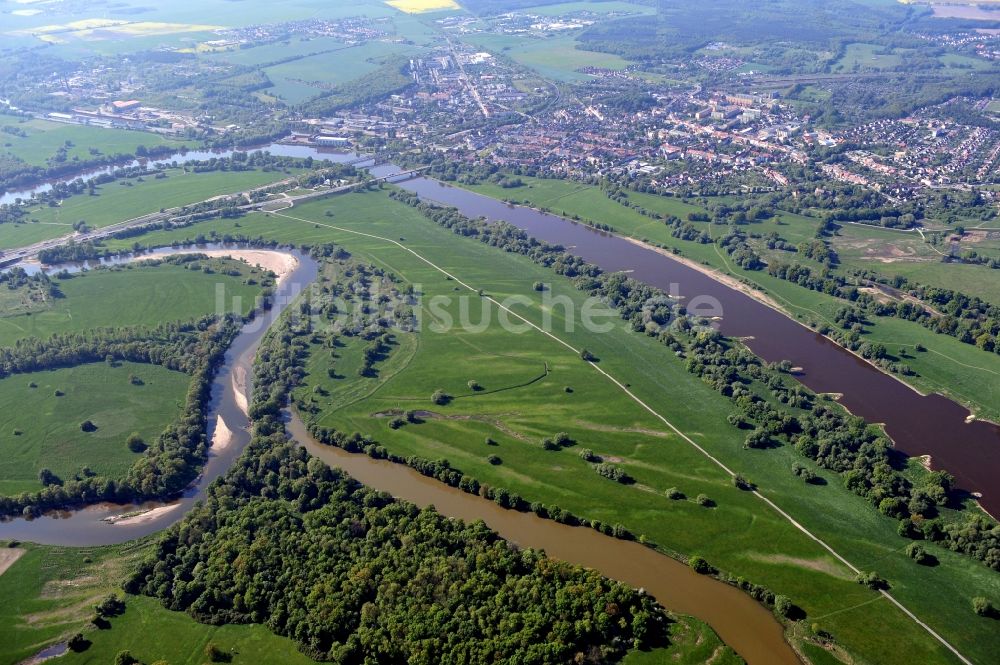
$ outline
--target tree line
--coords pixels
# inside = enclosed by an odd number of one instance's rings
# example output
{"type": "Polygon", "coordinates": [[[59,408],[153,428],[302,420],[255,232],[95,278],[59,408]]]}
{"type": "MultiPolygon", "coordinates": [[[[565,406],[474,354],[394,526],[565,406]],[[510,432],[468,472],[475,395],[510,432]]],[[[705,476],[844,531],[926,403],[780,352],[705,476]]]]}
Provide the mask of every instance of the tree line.
{"type": "Polygon", "coordinates": [[[883,433],[860,418],[843,413],[817,401],[817,397],[801,385],[786,386],[779,367],[765,366],[752,352],[713,331],[694,332],[686,315],[668,320],[665,307],[651,320],[647,303],[671,301],[665,293],[621,274],[608,274],[565,251],[561,246],[542,243],[507,223],[470,220],[456,210],[430,204],[409,193],[396,190],[389,195],[416,208],[456,233],[523,255],[573,278],[576,287],[606,300],[638,332],[653,336],[686,361],[687,368],[732,400],[738,409],[730,421],[737,426],[754,428],[748,438],[748,447],[765,447],[789,444],[804,456],[841,475],[846,486],[869,501],[880,512],[899,520],[899,534],[912,538],[926,538],[952,550],[967,554],[1000,571],[1000,524],[987,516],[968,511],[956,518],[944,518],[939,511],[955,498],[954,480],[945,472],[925,473],[913,482],[902,471],[898,454],[883,433]],[[756,381],[770,388],[770,400],[748,390],[756,381]],[[784,405],[809,412],[798,416],[784,405]]]}

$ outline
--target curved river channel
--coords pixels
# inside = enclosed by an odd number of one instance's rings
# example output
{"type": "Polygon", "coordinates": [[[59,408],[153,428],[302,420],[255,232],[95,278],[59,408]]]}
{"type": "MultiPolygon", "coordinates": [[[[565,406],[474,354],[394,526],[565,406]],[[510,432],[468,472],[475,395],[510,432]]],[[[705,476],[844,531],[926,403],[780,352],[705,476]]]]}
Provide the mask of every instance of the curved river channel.
{"type": "MultiPolygon", "coordinates": [[[[750,664],[794,665],[800,662],[783,637],[782,628],[769,611],[742,591],[695,572],[687,566],[637,543],[611,538],[589,528],[568,526],[527,513],[505,510],[493,502],[450,487],[400,465],[316,443],[295,414],[289,414],[288,433],[310,453],[343,470],[366,485],[421,506],[433,506],[444,515],[469,521],[481,519],[505,538],[521,546],[544,550],[552,557],[594,569],[611,578],[644,589],[670,610],[692,615],[706,622],[750,664]]],[[[220,450],[211,449],[203,474],[179,500],[166,504],[153,502],[136,506],[102,504],[78,510],[53,512],[31,520],[21,518],[0,522],[0,538],[58,545],[89,546],[117,543],[152,534],[180,520],[195,503],[204,497],[205,488],[231,466],[249,442],[249,421],[240,403],[249,397],[251,368],[261,338],[282,312],[317,276],[317,262],[297,251],[280,250],[295,255],[298,265],[277,286],[272,309],[246,324],[228,351],[212,385],[207,432],[211,440],[220,417],[232,434],[229,444],[220,450]],[[151,512],[113,524],[106,519],[145,508],[151,512]]],[[[141,255],[146,258],[226,248],[219,244],[179,249],[166,249],[141,255]]],[[[121,263],[138,257],[127,257],[104,263],[121,263]]]]}
{"type": "MultiPolygon", "coordinates": [[[[909,455],[931,454],[934,467],[948,469],[964,490],[982,493],[981,503],[992,515],[1000,514],[1000,427],[992,423],[966,419],[969,410],[941,395],[923,395],[780,312],[652,248],[549,214],[508,204],[424,177],[396,184],[425,198],[456,207],[467,216],[507,221],[539,239],[564,245],[569,251],[609,271],[626,271],[637,280],[681,295],[687,303],[699,295],[714,298],[723,306],[719,329],[726,335],[743,338],[754,352],[767,361],[789,360],[802,370],[795,376],[813,391],[841,394],[840,403],[869,422],[883,423],[898,449],[909,455]]],[[[442,514],[463,519],[481,519],[507,539],[524,546],[544,549],[550,556],[593,568],[608,576],[647,590],[668,608],[703,619],[750,663],[798,663],[771,614],[741,591],[690,571],[686,566],[635,543],[612,539],[589,529],[569,527],[528,514],[507,511],[486,500],[459,491],[400,466],[316,444],[293,416],[288,428],[298,442],[314,454],[346,471],[367,485],[421,505],[434,505],[442,514]]],[[[317,265],[307,257],[297,253],[298,265],[277,288],[274,308],[246,326],[234,342],[213,385],[209,421],[210,438],[220,416],[234,435],[226,448],[211,451],[202,477],[168,510],[156,503],[162,509],[143,518],[112,525],[101,521],[133,507],[104,505],[27,520],[0,521],[0,538],[78,546],[117,543],[159,531],[180,519],[203,494],[205,486],[229,468],[249,440],[247,417],[240,407],[234,377],[248,376],[258,343],[268,327],[297,293],[316,278],[317,265]]],[[[346,161],[355,156],[300,146],[268,146],[274,154],[346,161]]],[[[391,164],[370,168],[375,176],[390,175],[399,169],[391,164]]]]}

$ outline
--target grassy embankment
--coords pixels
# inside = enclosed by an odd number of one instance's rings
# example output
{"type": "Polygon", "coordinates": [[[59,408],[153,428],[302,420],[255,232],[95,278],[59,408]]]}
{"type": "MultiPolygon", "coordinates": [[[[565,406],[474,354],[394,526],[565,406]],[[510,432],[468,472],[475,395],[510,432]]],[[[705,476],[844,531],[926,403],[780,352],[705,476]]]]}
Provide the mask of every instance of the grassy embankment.
{"type": "Polygon", "coordinates": [[[37,293],[24,289],[0,291],[0,346],[8,346],[23,338],[46,338],[55,333],[74,332],[110,326],[154,326],[163,322],[193,319],[202,315],[216,313],[219,303],[229,312],[248,313],[260,291],[259,282],[269,278],[260,270],[235,260],[212,259],[198,264],[214,271],[209,273],[171,264],[144,266],[140,263],[109,269],[96,270],[64,279],[53,277],[62,295],[43,299],[37,293]],[[239,277],[223,273],[228,270],[240,270],[239,277]],[[252,278],[258,285],[246,284],[252,278]]]}
{"type": "Polygon", "coordinates": [[[5,461],[0,470],[0,494],[9,495],[42,489],[38,471],[46,467],[62,480],[73,479],[85,465],[98,475],[109,478],[122,478],[139,454],[126,448],[126,439],[135,431],[147,442],[153,442],[180,412],[191,379],[186,374],[147,364],[121,363],[113,367],[103,363],[94,363],[59,369],[14,375],[0,380],[0,452],[5,461]],[[80,424],[89,420],[96,426],[96,431],[83,431],[80,424]]]}
{"type": "MultiPolygon", "coordinates": [[[[491,184],[469,186],[472,190],[494,197],[520,201],[564,215],[611,226],[616,232],[667,248],[678,250],[681,256],[746,281],[778,302],[785,311],[803,322],[813,321],[837,327],[833,317],[847,302],[771,276],[764,271],[747,271],[735,265],[718,245],[682,240],[671,236],[671,229],[660,222],[609,199],[597,187],[557,180],[522,178],[529,186],[507,189],[491,184]]],[[[915,323],[897,319],[877,318],[867,328],[866,340],[885,344],[890,353],[909,365],[919,375],[903,379],[922,392],[939,392],[957,399],[985,419],[1000,420],[1000,356],[982,351],[949,336],[937,334],[915,323]],[[914,351],[918,343],[929,350],[925,354],[914,351]]],[[[916,280],[932,280],[950,268],[966,270],[949,273],[955,281],[965,276],[963,292],[974,292],[976,283],[984,285],[981,295],[986,298],[996,289],[993,270],[979,266],[950,265],[922,262],[923,268],[909,274],[916,280]],[[968,279],[975,269],[977,280],[968,279]]],[[[779,211],[775,218],[745,227],[748,232],[767,234],[775,230],[789,242],[796,244],[813,236],[817,222],[809,218],[779,211]]],[[[685,220],[690,212],[704,212],[704,208],[678,199],[633,192],[628,195],[632,202],[661,215],[673,214],[685,220]]],[[[891,276],[904,264],[893,263],[891,267],[877,262],[867,265],[847,257],[844,267],[869,267],[891,276]]],[[[788,252],[771,252],[761,249],[763,256],[818,267],[816,263],[788,252]]],[[[725,233],[725,228],[701,222],[702,227],[715,237],[725,233]]],[[[841,231],[858,233],[853,226],[841,231]]]]}
{"type": "Polygon", "coordinates": [[[97,189],[97,197],[84,194],[71,197],[57,206],[38,205],[29,209],[23,223],[0,223],[0,250],[15,248],[73,233],[73,224],[83,220],[91,228],[100,228],[168,208],[196,203],[220,195],[242,191],[281,180],[290,176],[282,171],[217,171],[197,174],[178,169],[168,169],[166,178],[127,179],[101,185],[97,189]]]}
{"type": "Polygon", "coordinates": [[[298,652],[290,640],[274,635],[262,626],[211,626],[200,624],[185,614],[166,610],[155,599],[128,597],[126,613],[111,620],[111,630],[90,631],[87,626],[93,616],[93,606],[110,593],[120,593],[120,585],[135,563],[148,552],[148,541],[137,541],[118,546],[86,548],[72,548],[20,545],[27,550],[0,578],[0,595],[4,600],[0,614],[0,665],[14,665],[38,652],[41,648],[79,632],[86,632],[92,643],[84,653],[61,656],[59,663],[108,665],[120,650],[127,649],[147,664],[163,658],[173,665],[198,664],[205,662],[204,647],[210,643],[233,655],[233,663],[273,663],[277,665],[303,665],[314,662],[298,652]]]}
{"type": "MultiPolygon", "coordinates": [[[[512,334],[493,323],[480,333],[421,334],[413,345],[399,347],[374,383],[343,387],[328,377],[314,354],[308,386],[326,385],[332,399],[319,404],[323,423],[374,435],[395,453],[449,459],[456,467],[486,483],[608,523],[620,522],[669,551],[703,554],[711,563],[790,596],[820,628],[830,631],[857,654],[873,662],[951,662],[950,656],[923,630],[876,595],[852,582],[850,573],[814,543],[749,494],[736,490],[726,475],[566,349],[536,333],[512,334]],[[638,481],[627,487],[599,477],[576,453],[586,447],[621,466],[638,481]],[[440,415],[391,431],[387,418],[374,415],[389,408],[426,409],[440,415]],[[671,502],[662,492],[676,486],[691,498],[702,492],[716,500],[717,507],[708,510],[689,500],[671,502]],[[561,451],[542,450],[541,437],[567,431],[578,443],[561,451]],[[429,396],[441,388],[456,398],[446,406],[433,405],[429,396]],[[548,375],[526,386],[516,387],[540,375],[548,365],[548,375]],[[469,390],[469,380],[477,380],[485,391],[469,390]],[[498,455],[503,463],[490,464],[488,455],[498,455]]],[[[806,486],[789,472],[794,461],[803,461],[792,449],[743,450],[743,435],[725,421],[731,404],[685,370],[683,364],[649,338],[619,331],[602,335],[580,328],[565,334],[561,306],[551,311],[560,338],[595,353],[604,368],[728,465],[758,483],[766,495],[863,570],[876,569],[891,581],[896,597],[975,660],[986,662],[997,647],[994,622],[975,618],[968,603],[974,595],[1000,596],[997,575],[970,559],[934,548],[940,566],[919,567],[902,552],[908,542],[895,534],[895,524],[842,487],[838,477],[817,469],[828,485],[806,486]]],[[[325,223],[391,238],[406,237],[404,244],[498,299],[517,293],[533,304],[514,308],[531,320],[542,324],[541,295],[531,289],[534,281],[551,282],[552,296],[565,296],[579,305],[582,297],[568,282],[524,259],[457,237],[380,194],[354,194],[293,209],[307,223],[261,213],[239,220],[241,230],[288,242],[339,242],[361,259],[379,264],[420,287],[425,297],[455,295],[455,284],[406,251],[387,242],[323,227],[325,223]]],[[[150,233],[142,242],[161,243],[208,231],[233,232],[234,220],[216,220],[178,231],[150,233]]],[[[481,321],[478,298],[473,298],[471,320],[481,321]]],[[[335,366],[348,368],[349,347],[335,366]]],[[[457,303],[447,308],[457,320],[457,303]]]]}
{"type": "MultiPolygon", "coordinates": [[[[120,479],[138,455],[126,448],[126,438],[135,431],[147,442],[153,441],[180,411],[191,377],[154,365],[122,363],[113,367],[99,363],[9,376],[0,381],[0,449],[6,462],[0,470],[0,493],[9,495],[42,488],[37,475],[45,467],[66,481],[88,466],[98,475],[120,479]],[[80,424],[90,419],[97,428],[94,432],[83,432],[80,424]]],[[[187,320],[215,312],[221,301],[227,311],[249,312],[266,277],[261,270],[234,260],[214,259],[198,264],[213,269],[211,274],[170,264],[97,271],[58,281],[62,297],[38,301],[31,298],[38,293],[24,288],[0,291],[0,303],[8,315],[0,317],[0,345],[7,347],[24,338],[48,338],[51,334],[81,332],[107,326],[154,326],[162,322],[187,320]],[[240,275],[226,275],[223,271],[239,271],[240,275]],[[253,278],[259,285],[244,283],[253,278]]]]}

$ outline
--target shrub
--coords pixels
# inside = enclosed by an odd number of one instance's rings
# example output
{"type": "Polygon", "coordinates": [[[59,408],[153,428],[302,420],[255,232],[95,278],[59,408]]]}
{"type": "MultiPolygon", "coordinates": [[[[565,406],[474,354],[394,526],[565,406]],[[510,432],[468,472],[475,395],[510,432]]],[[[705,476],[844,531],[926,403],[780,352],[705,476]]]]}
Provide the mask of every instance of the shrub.
{"type": "Polygon", "coordinates": [[[740,474],[736,474],[732,479],[732,481],[735,487],[741,490],[747,491],[751,491],[756,489],[755,484],[750,481],[740,474]]]}
{"type": "Polygon", "coordinates": [[[685,494],[675,487],[673,487],[666,490],[665,494],[669,499],[674,500],[680,500],[685,498],[685,494]]]}
{"type": "Polygon", "coordinates": [[[482,386],[475,380],[469,380],[467,384],[469,389],[476,392],[483,390],[482,386]]]}
{"type": "Polygon", "coordinates": [[[922,545],[918,543],[910,543],[905,550],[906,554],[918,564],[924,564],[929,562],[931,558],[922,545]]]}
{"type": "Polygon", "coordinates": [[[114,665],[136,665],[140,662],[127,650],[122,650],[117,653],[114,661],[114,665]]]}
{"type": "Polygon", "coordinates": [[[88,419],[80,424],[80,429],[84,432],[93,432],[97,430],[96,425],[92,421],[88,419]]]}
{"type": "Polygon", "coordinates": [[[709,574],[715,570],[703,557],[696,555],[689,558],[688,563],[689,567],[699,574],[709,574]]]}
{"type": "Polygon", "coordinates": [[[565,432],[558,432],[553,438],[554,441],[558,446],[563,447],[569,446],[576,442],[565,432]]]}
{"type": "Polygon", "coordinates": [[[774,611],[778,616],[787,618],[794,607],[789,598],[783,595],[776,595],[774,601],[774,611]]]}
{"type": "Polygon", "coordinates": [[[487,461],[492,465],[499,465],[503,463],[500,457],[494,454],[487,456],[487,461]]]}
{"type": "Polygon", "coordinates": [[[137,453],[143,452],[147,446],[141,437],[137,432],[133,432],[127,439],[126,444],[130,451],[137,453]]]}
{"type": "Polygon", "coordinates": [[[595,471],[600,475],[604,477],[624,484],[630,484],[633,480],[621,467],[606,463],[600,463],[595,465],[595,471]]]}
{"type": "Polygon", "coordinates": [[[975,597],[972,601],[973,610],[978,616],[987,617],[997,617],[998,613],[993,604],[987,599],[983,597],[975,597]]]}
{"type": "Polygon", "coordinates": [[[67,647],[70,651],[78,653],[86,650],[90,646],[90,642],[84,637],[82,633],[76,633],[67,641],[67,647]]]}
{"type": "Polygon", "coordinates": [[[884,590],[889,588],[888,582],[877,573],[873,571],[869,572],[860,572],[855,578],[856,582],[874,590],[884,590]]]}
{"type": "Polygon", "coordinates": [[[600,458],[590,449],[585,448],[585,449],[580,450],[579,454],[580,458],[587,462],[594,462],[599,461],[600,458]]]}
{"type": "Polygon", "coordinates": [[[403,426],[406,421],[401,418],[397,417],[391,419],[388,424],[391,429],[396,430],[403,426]]]}
{"type": "Polygon", "coordinates": [[[443,390],[438,389],[432,394],[431,399],[432,402],[437,405],[444,405],[451,401],[451,396],[443,390]]]}
{"type": "Polygon", "coordinates": [[[704,494],[698,494],[695,500],[698,505],[705,507],[711,507],[715,505],[714,501],[711,498],[704,494]]]}

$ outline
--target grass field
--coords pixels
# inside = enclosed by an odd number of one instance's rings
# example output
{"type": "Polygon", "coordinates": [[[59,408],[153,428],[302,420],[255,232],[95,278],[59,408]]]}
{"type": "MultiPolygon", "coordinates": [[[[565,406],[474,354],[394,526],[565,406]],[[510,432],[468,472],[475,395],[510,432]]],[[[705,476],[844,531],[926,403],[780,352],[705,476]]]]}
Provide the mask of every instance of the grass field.
{"type": "Polygon", "coordinates": [[[293,39],[281,42],[265,44],[248,48],[239,48],[202,54],[203,58],[214,61],[223,61],[235,64],[252,66],[265,64],[297,56],[305,56],[321,51],[345,47],[344,43],[332,37],[320,37],[312,39],[293,39]]]}
{"type": "MultiPolygon", "coordinates": [[[[712,563],[790,596],[817,623],[871,663],[951,662],[938,645],[914,623],[857,584],[829,555],[750,495],[734,489],[729,479],[706,459],[557,343],[532,333],[515,335],[501,329],[495,322],[480,333],[419,334],[415,344],[400,343],[373,382],[353,387],[330,380],[314,356],[307,381],[340,390],[316,399],[321,421],[375,436],[393,452],[449,459],[456,467],[486,483],[608,523],[620,522],[670,551],[702,554],[712,563]],[[586,447],[624,467],[637,483],[627,487],[597,476],[576,453],[586,447]],[[426,409],[439,416],[391,430],[387,418],[374,416],[388,407],[426,409]],[[719,504],[709,511],[690,501],[668,501],[662,490],[677,487],[690,496],[705,492],[719,504]],[[560,431],[568,432],[578,444],[562,451],[544,451],[539,440],[560,431]],[[456,397],[448,406],[432,405],[429,395],[439,387],[456,397]],[[485,390],[470,391],[469,380],[477,380],[485,390]],[[501,458],[499,466],[486,460],[492,453],[501,458]]],[[[862,569],[876,569],[889,579],[898,598],[974,659],[988,660],[999,638],[991,622],[974,618],[968,606],[973,595],[1000,596],[1000,581],[983,565],[945,551],[935,551],[942,564],[932,569],[917,567],[902,551],[907,541],[895,535],[895,525],[841,485],[838,478],[817,470],[829,484],[805,487],[789,470],[800,457],[792,450],[746,451],[741,433],[724,421],[732,405],[688,372],[682,364],[649,338],[619,331],[602,335],[580,329],[563,334],[562,308],[552,308],[555,329],[571,344],[592,350],[604,368],[732,468],[757,482],[764,493],[862,569]]],[[[521,258],[457,237],[379,194],[354,194],[295,208],[294,215],[309,222],[258,214],[240,221],[242,227],[285,242],[340,242],[359,258],[386,267],[405,282],[417,283],[425,297],[455,295],[455,285],[404,250],[385,242],[319,226],[331,222],[323,213],[330,208],[338,225],[389,238],[406,237],[406,245],[474,286],[500,299],[514,293],[532,302],[515,310],[541,325],[543,315],[533,281],[551,282],[551,294],[579,302],[580,293],[552,273],[521,258]]],[[[234,222],[221,219],[176,232],[150,234],[143,241],[163,242],[212,229],[226,233],[234,222]]],[[[470,311],[473,323],[481,320],[476,298],[470,311]]]]}
{"type": "Polygon", "coordinates": [[[528,11],[532,14],[544,16],[563,16],[584,11],[596,14],[609,14],[613,13],[622,14],[637,14],[652,15],[656,13],[653,7],[636,4],[619,0],[597,1],[589,1],[585,0],[577,2],[562,2],[531,7],[528,11]]]}
{"type": "Polygon", "coordinates": [[[333,87],[351,82],[377,69],[384,58],[413,51],[413,46],[374,41],[341,50],[303,58],[263,69],[275,85],[267,90],[293,104],[300,103],[333,87]]]}
{"type": "Polygon", "coordinates": [[[899,55],[892,53],[877,53],[883,48],[876,45],[861,43],[853,43],[848,45],[843,56],[833,65],[832,71],[841,73],[855,71],[893,69],[902,64],[903,58],[899,55]]]}
{"type": "MultiPolygon", "coordinates": [[[[996,271],[985,266],[942,262],[942,252],[946,254],[950,251],[948,243],[935,247],[926,242],[916,233],[901,233],[872,226],[844,224],[840,228],[831,242],[845,268],[873,269],[889,277],[900,275],[917,282],[958,290],[994,303],[1000,303],[1000,276],[996,271]]],[[[997,240],[981,242],[961,242],[961,251],[974,250],[988,257],[997,253],[997,240]]]]}
{"type": "Polygon", "coordinates": [[[153,147],[164,145],[175,146],[180,149],[184,142],[170,140],[160,135],[145,132],[102,128],[67,124],[35,119],[25,121],[13,116],[0,115],[0,125],[8,125],[24,131],[26,136],[16,136],[5,132],[0,135],[0,155],[8,154],[34,166],[46,166],[49,159],[54,157],[60,148],[66,147],[66,158],[68,162],[93,159],[102,155],[133,154],[138,146],[153,147]],[[100,150],[98,155],[90,153],[91,147],[100,150]]]}
{"type": "MultiPolygon", "coordinates": [[[[834,325],[833,317],[844,301],[770,276],[764,271],[746,271],[731,263],[728,256],[714,244],[701,244],[673,238],[664,224],[609,199],[596,187],[563,181],[522,178],[529,186],[506,190],[491,184],[469,186],[474,190],[487,195],[530,202],[532,206],[548,208],[554,213],[610,225],[621,234],[679,250],[683,256],[749,281],[781,304],[787,312],[799,319],[834,325]]],[[[1000,375],[1000,356],[983,352],[946,335],[938,335],[918,324],[894,319],[879,319],[868,329],[872,339],[909,349],[918,343],[929,349],[929,353],[912,355],[904,359],[920,376],[905,379],[923,392],[938,392],[951,395],[974,410],[982,417],[1000,420],[1000,391],[995,378],[1000,375]]],[[[874,268],[887,275],[903,274],[919,281],[954,288],[998,302],[1000,280],[992,279],[994,271],[982,266],[947,264],[920,258],[917,262],[884,264],[856,259],[839,237],[833,243],[846,267],[874,268]]],[[[813,237],[817,222],[810,218],[779,211],[773,219],[743,227],[749,232],[765,234],[775,230],[788,241],[795,243],[813,237]]],[[[630,192],[629,200],[660,214],[673,214],[685,219],[688,212],[705,211],[702,207],[674,198],[630,192]]],[[[852,225],[844,225],[839,232],[848,236],[875,236],[901,247],[912,245],[921,253],[932,252],[917,236],[852,225]]],[[[817,266],[814,262],[785,253],[783,260],[817,266]]],[[[724,233],[726,228],[704,224],[704,228],[714,235],[724,233]]]]}
{"type": "Polygon", "coordinates": [[[144,597],[127,596],[127,610],[122,616],[112,619],[110,630],[88,632],[88,639],[92,642],[87,650],[60,658],[58,662],[70,665],[105,665],[113,662],[119,651],[126,650],[145,664],[162,660],[174,665],[200,665],[208,661],[204,649],[211,643],[232,659],[225,662],[249,665],[263,663],[278,665],[312,665],[316,662],[299,652],[292,640],[274,634],[263,625],[238,625],[212,626],[199,623],[184,613],[167,610],[156,600],[144,597]]]}
{"type": "Polygon", "coordinates": [[[0,596],[4,601],[0,606],[0,662],[4,665],[15,665],[60,638],[67,638],[84,629],[93,615],[93,606],[108,594],[118,590],[131,565],[147,551],[147,546],[140,542],[105,548],[71,548],[19,545],[28,551],[10,568],[0,576],[0,596]]]}
{"type": "Polygon", "coordinates": [[[585,50],[578,47],[575,38],[566,36],[536,38],[489,34],[477,34],[467,37],[468,41],[489,51],[502,54],[535,71],[545,77],[559,81],[581,81],[590,77],[577,71],[588,66],[616,69],[623,69],[632,63],[616,55],[585,50]]]}
{"type": "Polygon", "coordinates": [[[25,224],[0,224],[0,250],[19,247],[72,233],[72,224],[83,220],[92,228],[100,228],[160,210],[199,202],[215,196],[242,191],[281,180],[289,176],[284,171],[218,171],[203,173],[186,172],[182,169],[168,169],[166,178],[151,178],[119,180],[96,187],[97,196],[82,194],[67,199],[57,206],[38,205],[28,210],[25,224]]]}
{"type": "Polygon", "coordinates": [[[218,285],[222,285],[221,302],[227,312],[233,311],[238,304],[241,315],[248,313],[260,291],[260,286],[244,284],[245,279],[252,276],[259,281],[264,277],[261,272],[241,262],[215,259],[200,264],[214,267],[215,273],[209,274],[170,264],[155,266],[132,265],[112,270],[99,270],[67,279],[56,279],[63,296],[40,306],[25,306],[26,311],[11,315],[0,315],[0,346],[9,346],[19,339],[30,337],[45,338],[56,333],[78,331],[110,326],[156,325],[168,321],[189,320],[203,315],[217,313],[220,297],[218,285]],[[222,269],[237,269],[243,274],[239,277],[221,274],[222,269]]]}
{"type": "Polygon", "coordinates": [[[113,367],[101,362],[48,371],[12,375],[0,381],[0,447],[4,463],[0,470],[0,494],[10,495],[43,488],[37,476],[42,468],[48,468],[63,480],[72,479],[85,464],[98,475],[120,479],[138,456],[125,446],[131,432],[138,432],[145,442],[152,442],[180,412],[191,378],[185,374],[149,364],[121,363],[113,367]],[[80,424],[88,419],[96,426],[96,432],[83,432],[80,424]],[[131,376],[139,377],[141,384],[130,383],[131,376]]]}
{"type": "Polygon", "coordinates": [[[109,547],[89,548],[68,548],[21,545],[29,550],[0,578],[0,595],[4,600],[0,613],[0,665],[14,665],[38,652],[41,648],[79,632],[85,632],[92,643],[87,650],[79,654],[69,653],[59,659],[60,663],[109,665],[121,649],[128,649],[147,664],[164,658],[172,665],[199,665],[205,661],[204,648],[210,641],[233,656],[233,663],[273,663],[277,665],[304,665],[315,662],[298,652],[290,640],[276,636],[262,626],[238,626],[216,627],[199,624],[185,614],[167,610],[152,599],[128,596],[126,613],[111,620],[111,629],[96,631],[88,627],[95,604],[110,593],[120,593],[121,580],[127,576],[132,565],[148,552],[149,540],[109,547]]]}

